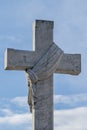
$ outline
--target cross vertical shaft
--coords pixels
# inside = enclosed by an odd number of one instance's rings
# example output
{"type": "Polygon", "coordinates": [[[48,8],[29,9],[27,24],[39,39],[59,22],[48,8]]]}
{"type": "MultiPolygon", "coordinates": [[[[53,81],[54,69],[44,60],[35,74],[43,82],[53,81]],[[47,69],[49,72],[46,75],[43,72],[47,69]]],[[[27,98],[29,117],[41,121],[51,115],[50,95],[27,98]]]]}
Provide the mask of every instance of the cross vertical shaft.
{"type": "MultiPolygon", "coordinates": [[[[35,95],[37,99],[36,99],[37,101],[33,110],[32,110],[33,126],[33,130],[53,130],[53,76],[50,76],[48,79],[40,81],[37,82],[36,87],[36,91],[35,95]]],[[[34,49],[36,52],[38,56],[38,58],[44,55],[44,54],[52,44],[53,42],[53,22],[51,21],[45,21],[41,20],[43,21],[36,20],[34,23],[33,28],[33,41],[34,49]]]]}
{"type": "Polygon", "coordinates": [[[43,81],[39,81],[36,86],[37,87],[36,96],[38,97],[37,99],[37,103],[35,104],[35,108],[31,111],[33,112],[32,114],[33,122],[32,126],[33,124],[33,130],[53,130],[53,76],[50,76],[49,78],[43,81]]]}

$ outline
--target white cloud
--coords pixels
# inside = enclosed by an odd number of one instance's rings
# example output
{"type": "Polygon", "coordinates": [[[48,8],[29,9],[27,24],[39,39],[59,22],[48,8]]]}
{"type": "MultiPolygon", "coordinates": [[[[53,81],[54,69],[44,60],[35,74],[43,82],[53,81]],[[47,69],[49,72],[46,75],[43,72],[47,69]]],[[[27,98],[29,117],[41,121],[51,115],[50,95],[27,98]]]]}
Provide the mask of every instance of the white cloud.
{"type": "MultiPolygon", "coordinates": [[[[66,110],[58,110],[54,111],[54,129],[57,130],[74,130],[72,129],[76,130],[78,129],[81,130],[86,130],[87,128],[87,122],[86,124],[87,116],[87,107],[83,107],[79,108],[66,110]]],[[[24,127],[24,130],[31,130],[32,125],[31,127],[32,121],[31,114],[27,113],[20,114],[14,113],[13,114],[9,116],[8,114],[8,116],[0,117],[0,128],[3,125],[3,130],[5,130],[4,128],[6,128],[6,126],[9,126],[9,128],[13,126],[14,127],[16,128],[14,129],[20,128],[22,126],[23,129],[24,127]]],[[[8,111],[10,111],[9,109],[8,111]]]]}
{"type": "Polygon", "coordinates": [[[27,97],[26,96],[24,97],[16,97],[12,99],[11,98],[11,102],[15,104],[20,106],[21,107],[27,107],[27,97]]]}
{"type": "MultiPolygon", "coordinates": [[[[82,107],[80,108],[79,106],[79,108],[64,110],[57,110],[54,112],[55,126],[55,130],[59,129],[60,130],[67,130],[72,129],[70,130],[74,129],[79,128],[79,130],[84,130],[81,128],[85,128],[83,129],[85,130],[86,127],[87,129],[87,126],[85,126],[85,121],[87,117],[87,107],[82,107]]],[[[20,125],[26,125],[26,130],[28,126],[29,129],[31,125],[31,114],[28,112],[23,112],[23,110],[21,114],[20,113],[19,115],[20,111],[14,110],[7,108],[5,108],[5,107],[0,110],[0,112],[5,116],[1,116],[0,119],[0,125],[4,124],[11,125],[17,125],[17,127],[20,125]],[[29,123],[29,127],[28,125],[29,123]]],[[[68,105],[74,106],[79,103],[83,102],[87,102],[87,94],[85,93],[86,94],[70,95],[54,95],[54,104],[62,103],[68,105]]],[[[28,106],[27,102],[26,101],[27,97],[16,97],[12,99],[6,99],[6,103],[10,105],[14,105],[15,103],[15,105],[20,107],[21,109],[22,110],[23,108],[28,106]]],[[[5,98],[4,101],[5,103],[5,98]]]]}
{"type": "MultiPolygon", "coordinates": [[[[83,130],[83,129],[86,130],[87,128],[86,122],[87,116],[87,107],[79,107],[79,108],[64,110],[54,110],[54,129],[56,130],[60,129],[58,130],[78,130],[76,129],[83,130]]],[[[1,110],[0,108],[0,113],[3,113],[4,116],[0,116],[0,128],[4,127],[3,128],[3,130],[5,130],[7,125],[8,128],[10,128],[14,130],[13,128],[18,129],[16,128],[21,128],[22,126],[22,129],[27,130],[31,130],[32,124],[32,115],[28,112],[22,112],[20,115],[15,109],[15,113],[14,110],[7,108],[2,108],[1,110]]],[[[56,95],[54,96],[54,100],[55,104],[57,103],[61,103],[70,104],[70,105],[72,104],[70,103],[75,104],[81,101],[82,102],[86,102],[87,100],[87,94],[81,94],[77,95],[70,95],[66,96],[62,95],[56,95]]],[[[11,104],[10,103],[14,104],[18,106],[22,109],[25,105],[26,108],[27,102],[25,101],[27,97],[15,97],[15,98],[7,100],[6,98],[7,103],[11,104]]],[[[5,99],[4,100],[5,102],[5,99]]]]}
{"type": "MultiPolygon", "coordinates": [[[[9,115],[6,113],[7,114],[3,117],[0,117],[0,124],[4,124],[17,125],[25,124],[29,123],[30,125],[31,121],[31,114],[29,113],[25,113],[21,114],[13,113],[9,115]]],[[[7,111],[10,112],[9,108],[7,111]]],[[[2,111],[4,111],[3,109],[2,111]]]]}
{"type": "Polygon", "coordinates": [[[13,114],[14,113],[10,110],[5,108],[3,109],[2,110],[1,108],[0,113],[2,113],[6,116],[12,116],[13,114]]]}
{"type": "Polygon", "coordinates": [[[55,117],[55,130],[78,130],[76,129],[83,130],[87,130],[87,122],[86,124],[87,116],[87,107],[81,107],[83,108],[78,108],[74,109],[66,110],[55,111],[55,115],[54,113],[55,117]]]}
{"type": "Polygon", "coordinates": [[[83,102],[86,103],[87,101],[87,93],[83,94],[79,94],[69,95],[54,95],[54,102],[55,104],[60,103],[67,104],[71,106],[75,106],[78,105],[79,102],[80,106],[82,102],[83,104],[83,102]]]}
{"type": "MultiPolygon", "coordinates": [[[[78,105],[83,106],[83,102],[84,103],[86,104],[87,100],[87,93],[82,93],[84,94],[80,94],[66,95],[54,95],[54,104],[59,104],[60,103],[71,106],[71,107],[75,106],[73,107],[78,107],[80,106],[78,105]]],[[[23,96],[25,97],[16,97],[10,100],[10,103],[15,104],[15,105],[20,107],[23,108],[28,108],[27,96],[23,96]]]]}
{"type": "MultiPolygon", "coordinates": [[[[86,101],[87,103],[87,93],[82,93],[84,94],[79,94],[65,95],[54,95],[54,105],[58,105],[59,103],[65,105],[67,105],[69,107],[76,107],[83,106],[81,107],[86,106],[87,106],[86,101]]],[[[19,110],[19,112],[27,111],[25,110],[29,111],[29,106],[27,100],[27,96],[22,97],[24,96],[20,97],[16,97],[11,99],[2,99],[0,100],[1,108],[1,109],[4,108],[2,112],[6,114],[7,112],[9,116],[11,114],[13,113],[10,111],[9,112],[7,108],[11,108],[12,106],[17,107],[15,108],[19,110]]]]}
{"type": "Polygon", "coordinates": [[[11,129],[14,130],[19,129],[23,130],[27,130],[29,127],[29,130],[30,130],[32,122],[32,115],[31,114],[27,112],[20,114],[16,112],[11,111],[13,110],[7,109],[1,109],[0,112],[1,113],[5,114],[3,115],[5,116],[0,116],[0,129],[7,130],[11,129]]]}

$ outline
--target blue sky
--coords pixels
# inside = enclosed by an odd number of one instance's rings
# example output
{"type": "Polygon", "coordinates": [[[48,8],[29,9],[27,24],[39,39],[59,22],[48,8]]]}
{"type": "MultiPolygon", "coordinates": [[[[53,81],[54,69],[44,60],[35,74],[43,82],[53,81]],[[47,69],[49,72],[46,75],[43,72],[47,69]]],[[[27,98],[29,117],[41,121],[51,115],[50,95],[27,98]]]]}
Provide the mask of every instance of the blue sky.
{"type": "Polygon", "coordinates": [[[86,121],[87,117],[87,79],[87,0],[56,0],[52,1],[48,0],[40,1],[42,0],[14,0],[16,1],[10,0],[0,0],[0,85],[0,130],[15,130],[19,129],[24,130],[31,130],[31,115],[29,112],[29,108],[27,104],[27,85],[25,77],[25,73],[22,71],[4,71],[4,53],[6,48],[10,48],[28,50],[32,50],[32,24],[35,19],[52,20],[54,21],[54,41],[60,48],[64,50],[65,53],[75,54],[77,53],[81,54],[82,60],[81,74],[77,76],[58,74],[54,75],[54,121],[55,119],[54,126],[54,130],[77,130],[77,128],[80,130],[87,130],[87,125],[86,121]]]}

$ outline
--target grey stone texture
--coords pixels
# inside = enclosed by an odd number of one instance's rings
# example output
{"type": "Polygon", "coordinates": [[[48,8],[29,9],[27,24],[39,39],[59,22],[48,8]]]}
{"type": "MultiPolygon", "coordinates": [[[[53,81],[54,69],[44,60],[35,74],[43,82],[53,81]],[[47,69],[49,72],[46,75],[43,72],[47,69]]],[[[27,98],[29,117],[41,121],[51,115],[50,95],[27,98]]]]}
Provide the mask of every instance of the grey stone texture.
{"type": "Polygon", "coordinates": [[[5,56],[5,64],[4,68],[7,70],[23,70],[26,72],[26,76],[28,84],[29,91],[28,96],[28,102],[30,106],[30,109],[32,113],[33,122],[32,125],[33,130],[53,130],[53,73],[69,74],[74,75],[78,75],[81,71],[81,55],[79,54],[65,54],[53,41],[53,29],[54,25],[53,21],[36,20],[33,25],[33,51],[18,50],[12,49],[6,49],[5,56]]]}

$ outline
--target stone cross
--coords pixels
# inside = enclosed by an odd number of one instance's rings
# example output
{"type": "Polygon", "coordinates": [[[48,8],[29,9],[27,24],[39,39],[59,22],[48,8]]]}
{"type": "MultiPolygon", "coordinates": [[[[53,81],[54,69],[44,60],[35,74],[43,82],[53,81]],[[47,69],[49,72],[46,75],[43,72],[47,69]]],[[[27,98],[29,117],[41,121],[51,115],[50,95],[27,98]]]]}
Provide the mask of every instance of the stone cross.
{"type": "Polygon", "coordinates": [[[81,71],[81,55],[79,54],[65,54],[53,41],[53,29],[54,25],[53,21],[36,20],[33,25],[33,51],[18,50],[7,48],[5,54],[5,69],[8,70],[22,70],[26,71],[28,78],[28,83],[32,83],[27,85],[32,87],[28,88],[31,89],[31,94],[29,93],[28,97],[31,103],[31,107],[33,122],[33,130],[53,130],[53,73],[60,73],[65,74],[78,75],[81,71]],[[35,81],[32,80],[34,79],[35,81]]]}

